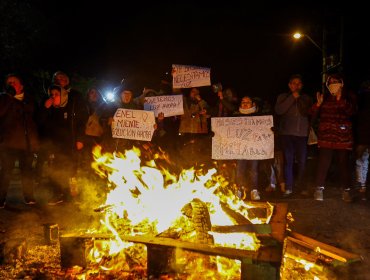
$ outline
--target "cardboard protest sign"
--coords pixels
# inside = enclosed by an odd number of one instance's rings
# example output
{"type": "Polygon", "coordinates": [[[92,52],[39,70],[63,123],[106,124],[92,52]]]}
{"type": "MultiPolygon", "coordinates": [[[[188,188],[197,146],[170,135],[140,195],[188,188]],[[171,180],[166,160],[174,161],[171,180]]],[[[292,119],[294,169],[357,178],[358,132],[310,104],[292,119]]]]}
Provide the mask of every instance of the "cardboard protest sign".
{"type": "Polygon", "coordinates": [[[173,88],[188,88],[206,86],[211,86],[210,75],[210,68],[199,67],[195,66],[183,65],[173,64],[172,67],[173,84],[173,88]]]}
{"type": "Polygon", "coordinates": [[[217,118],[211,118],[211,124],[212,130],[215,134],[212,140],[212,159],[243,159],[254,160],[269,159],[274,157],[274,135],[271,129],[273,126],[273,117],[269,115],[267,116],[233,117],[217,118]]]}
{"type": "Polygon", "coordinates": [[[119,108],[115,113],[112,124],[112,138],[122,138],[127,139],[147,141],[151,141],[153,135],[155,122],[155,117],[153,112],[141,110],[137,110],[125,109],[119,108]]]}
{"type": "Polygon", "coordinates": [[[184,114],[183,103],[183,96],[181,95],[167,95],[169,96],[164,96],[146,97],[145,99],[144,106],[144,110],[151,111],[153,111],[156,117],[158,116],[158,113],[164,113],[164,117],[174,116],[178,115],[182,115],[184,114]]]}

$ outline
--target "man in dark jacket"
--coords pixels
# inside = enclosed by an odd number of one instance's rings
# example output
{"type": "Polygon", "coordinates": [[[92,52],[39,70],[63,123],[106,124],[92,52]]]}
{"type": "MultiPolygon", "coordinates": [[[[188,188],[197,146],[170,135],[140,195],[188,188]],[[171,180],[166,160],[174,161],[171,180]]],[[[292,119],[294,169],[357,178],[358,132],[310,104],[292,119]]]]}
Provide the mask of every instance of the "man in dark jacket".
{"type": "Polygon", "coordinates": [[[77,184],[76,172],[77,173],[78,152],[81,151],[84,145],[84,130],[88,117],[86,106],[83,106],[83,99],[80,93],[71,89],[69,85],[69,77],[64,73],[59,71],[54,74],[53,80],[54,84],[49,88],[49,96],[43,105],[43,111],[40,115],[39,121],[42,133],[43,149],[48,156],[51,169],[51,174],[49,181],[54,193],[48,204],[55,205],[72,198],[70,188],[77,184]]]}
{"type": "Polygon", "coordinates": [[[5,80],[5,92],[0,95],[0,158],[1,162],[0,177],[0,208],[4,208],[8,189],[10,182],[10,177],[16,162],[18,159],[21,176],[23,194],[26,204],[31,205],[35,204],[33,185],[34,184],[32,165],[39,147],[39,142],[36,124],[34,120],[35,104],[31,95],[24,91],[24,86],[21,78],[15,74],[8,74],[5,80]]]}
{"type": "Polygon", "coordinates": [[[303,87],[302,78],[300,75],[292,75],[289,80],[288,86],[289,88],[289,92],[280,94],[275,105],[275,112],[280,118],[279,135],[285,159],[284,169],[286,184],[286,188],[284,196],[288,196],[292,195],[294,182],[293,173],[294,161],[297,160],[298,167],[297,178],[297,183],[302,185],[302,179],[304,172],[306,163],[307,151],[307,142],[310,125],[309,121],[308,112],[312,104],[312,98],[301,91],[303,87]]]}

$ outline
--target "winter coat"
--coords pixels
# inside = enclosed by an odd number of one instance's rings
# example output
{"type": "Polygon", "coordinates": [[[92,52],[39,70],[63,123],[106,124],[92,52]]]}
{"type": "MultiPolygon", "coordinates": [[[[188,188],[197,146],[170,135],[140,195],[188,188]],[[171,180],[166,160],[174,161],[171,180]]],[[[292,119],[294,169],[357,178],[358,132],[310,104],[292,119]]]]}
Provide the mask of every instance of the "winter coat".
{"type": "Polygon", "coordinates": [[[59,151],[71,152],[75,150],[76,142],[83,142],[84,140],[85,128],[88,117],[87,107],[83,105],[83,101],[78,92],[74,92],[70,91],[68,98],[68,104],[64,107],[57,107],[43,108],[40,117],[40,123],[42,134],[42,139],[44,144],[48,144],[59,151]]]}
{"type": "Polygon", "coordinates": [[[294,98],[293,93],[283,93],[278,96],[277,101],[275,105],[275,112],[280,116],[279,121],[279,135],[291,135],[296,136],[307,137],[309,132],[310,124],[308,112],[312,105],[312,101],[311,97],[305,94],[301,94],[298,98],[294,98]]]}
{"type": "Polygon", "coordinates": [[[317,134],[318,138],[318,148],[341,149],[352,149],[353,145],[353,140],[352,117],[355,111],[355,106],[351,101],[341,98],[338,102],[335,96],[329,96],[326,97],[319,108],[316,104],[312,106],[311,111],[315,119],[319,118],[318,130],[317,134]]]}
{"type": "Polygon", "coordinates": [[[7,148],[18,149],[33,152],[38,151],[40,146],[36,122],[35,121],[35,116],[36,108],[34,100],[29,94],[25,93],[23,102],[6,93],[2,93],[0,96],[0,148],[7,148]]]}
{"type": "Polygon", "coordinates": [[[184,113],[181,117],[179,131],[181,133],[199,133],[208,134],[208,123],[207,116],[199,114],[203,109],[207,109],[208,105],[203,99],[198,102],[194,101],[194,102],[189,99],[184,97],[183,108],[184,106],[184,113]]]}

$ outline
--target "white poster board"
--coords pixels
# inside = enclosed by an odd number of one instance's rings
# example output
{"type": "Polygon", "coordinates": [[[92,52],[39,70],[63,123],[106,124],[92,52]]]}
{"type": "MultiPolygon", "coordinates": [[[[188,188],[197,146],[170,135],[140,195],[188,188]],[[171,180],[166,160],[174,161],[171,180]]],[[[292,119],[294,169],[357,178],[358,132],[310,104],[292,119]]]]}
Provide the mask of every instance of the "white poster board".
{"type": "Polygon", "coordinates": [[[270,114],[266,116],[234,117],[216,118],[211,118],[211,125],[214,136],[212,139],[212,159],[245,159],[254,160],[269,159],[274,157],[274,135],[272,130],[273,124],[273,118],[270,114]]]}
{"type": "Polygon", "coordinates": [[[173,84],[173,88],[188,88],[206,86],[211,86],[210,75],[211,69],[209,68],[200,67],[196,66],[186,65],[173,64],[172,67],[173,84]]]}
{"type": "Polygon", "coordinates": [[[158,116],[158,113],[164,113],[164,117],[176,116],[177,115],[182,115],[184,114],[183,105],[183,96],[181,95],[167,95],[169,96],[164,96],[146,97],[145,99],[144,106],[144,110],[149,111],[153,111],[156,117],[158,116]]]}
{"type": "Polygon", "coordinates": [[[138,110],[125,109],[119,108],[115,113],[112,124],[112,138],[122,138],[127,139],[147,141],[151,141],[153,135],[155,122],[155,118],[154,113],[150,111],[138,110]]]}

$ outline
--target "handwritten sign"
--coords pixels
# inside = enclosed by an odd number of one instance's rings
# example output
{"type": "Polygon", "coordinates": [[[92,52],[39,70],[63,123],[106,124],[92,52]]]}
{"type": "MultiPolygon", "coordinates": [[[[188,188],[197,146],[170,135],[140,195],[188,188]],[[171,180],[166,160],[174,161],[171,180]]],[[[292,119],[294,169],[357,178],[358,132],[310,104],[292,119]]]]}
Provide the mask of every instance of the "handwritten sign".
{"type": "Polygon", "coordinates": [[[211,86],[210,77],[210,68],[206,68],[194,66],[184,65],[173,64],[172,67],[173,84],[173,88],[188,88],[204,86],[211,86]]]}
{"type": "Polygon", "coordinates": [[[254,160],[269,159],[274,157],[274,137],[272,129],[273,125],[273,119],[271,115],[266,116],[235,117],[217,118],[211,118],[211,124],[212,130],[215,134],[212,140],[212,159],[245,159],[254,160]]]}
{"type": "Polygon", "coordinates": [[[157,114],[163,112],[165,117],[180,115],[184,115],[183,104],[183,96],[181,95],[167,95],[169,96],[164,96],[146,97],[145,99],[144,106],[144,110],[151,111],[153,111],[156,117],[159,115],[157,114]]]}
{"type": "Polygon", "coordinates": [[[149,111],[139,110],[135,110],[125,109],[119,108],[115,113],[112,124],[112,137],[115,138],[133,139],[134,140],[150,141],[152,138],[154,130],[155,120],[154,113],[149,111]]]}

